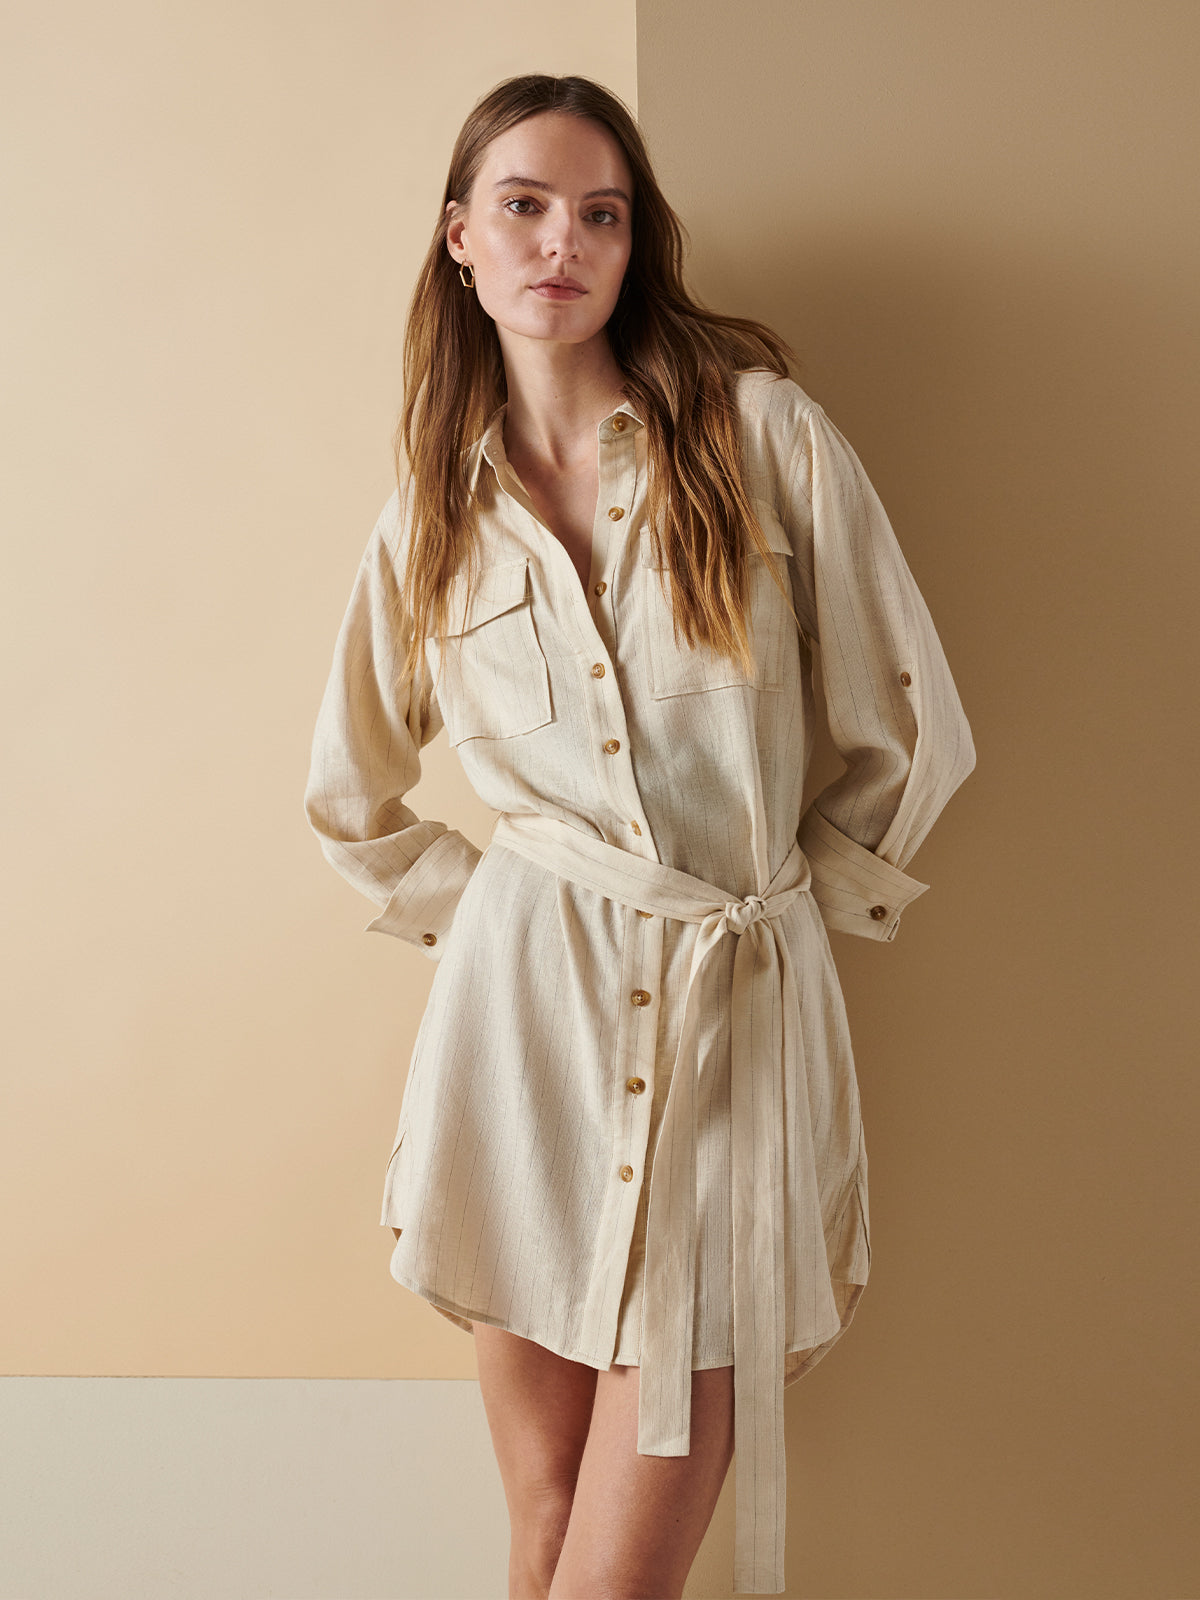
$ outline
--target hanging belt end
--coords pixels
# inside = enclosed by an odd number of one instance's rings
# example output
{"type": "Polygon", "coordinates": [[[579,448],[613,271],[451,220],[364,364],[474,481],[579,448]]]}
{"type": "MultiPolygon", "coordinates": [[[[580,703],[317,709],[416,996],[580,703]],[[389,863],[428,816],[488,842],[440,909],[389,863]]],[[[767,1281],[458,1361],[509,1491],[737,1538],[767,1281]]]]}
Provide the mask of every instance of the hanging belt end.
{"type": "Polygon", "coordinates": [[[646,1424],[639,1421],[637,1448],[638,1455],[673,1457],[690,1455],[690,1428],[686,1426],[681,1430],[665,1430],[657,1423],[646,1424]]]}
{"type": "Polygon", "coordinates": [[[641,1455],[666,1456],[686,1456],[690,1454],[691,1372],[686,1369],[678,1375],[680,1383],[674,1395],[665,1393],[661,1374],[643,1364],[639,1371],[639,1396],[637,1453],[641,1455]]]}
{"type": "Polygon", "coordinates": [[[785,1590],[786,1586],[782,1570],[760,1566],[751,1566],[744,1570],[735,1568],[733,1586],[735,1594],[782,1594],[785,1590]]]}

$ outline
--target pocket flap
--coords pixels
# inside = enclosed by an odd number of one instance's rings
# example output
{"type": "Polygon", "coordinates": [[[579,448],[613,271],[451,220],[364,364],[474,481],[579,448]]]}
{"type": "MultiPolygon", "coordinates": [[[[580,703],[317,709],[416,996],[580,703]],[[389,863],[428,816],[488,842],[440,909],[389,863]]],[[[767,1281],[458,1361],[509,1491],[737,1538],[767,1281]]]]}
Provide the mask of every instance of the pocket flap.
{"type": "MultiPolygon", "coordinates": [[[[771,503],[754,497],[752,502],[768,546],[773,553],[791,556],[792,548],[771,503]]],[[[657,557],[649,528],[644,526],[641,535],[640,561],[642,565],[662,570],[666,561],[657,557]]],[[[757,549],[749,548],[747,553],[752,559],[759,556],[757,549]]]]}
{"type": "Polygon", "coordinates": [[[770,502],[756,498],[752,501],[769,548],[773,553],[791,556],[793,552],[789,539],[779,520],[776,510],[770,502]]]}
{"type": "Polygon", "coordinates": [[[475,584],[468,599],[466,574],[457,574],[452,582],[448,598],[448,634],[454,636],[463,634],[524,602],[528,586],[528,557],[523,557],[516,560],[490,565],[478,571],[475,584]]]}

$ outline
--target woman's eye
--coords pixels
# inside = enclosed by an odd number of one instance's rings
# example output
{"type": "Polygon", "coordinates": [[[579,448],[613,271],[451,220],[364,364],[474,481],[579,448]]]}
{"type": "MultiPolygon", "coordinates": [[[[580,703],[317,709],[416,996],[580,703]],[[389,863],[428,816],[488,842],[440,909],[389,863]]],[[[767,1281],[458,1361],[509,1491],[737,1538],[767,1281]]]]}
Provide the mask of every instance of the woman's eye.
{"type": "MultiPolygon", "coordinates": [[[[503,202],[503,208],[509,210],[510,215],[527,216],[532,213],[525,210],[516,210],[511,208],[534,206],[535,202],[527,197],[511,197],[503,202]]],[[[620,218],[618,214],[606,208],[601,208],[589,213],[592,219],[608,219],[600,225],[607,226],[613,226],[619,224],[620,218]]]]}

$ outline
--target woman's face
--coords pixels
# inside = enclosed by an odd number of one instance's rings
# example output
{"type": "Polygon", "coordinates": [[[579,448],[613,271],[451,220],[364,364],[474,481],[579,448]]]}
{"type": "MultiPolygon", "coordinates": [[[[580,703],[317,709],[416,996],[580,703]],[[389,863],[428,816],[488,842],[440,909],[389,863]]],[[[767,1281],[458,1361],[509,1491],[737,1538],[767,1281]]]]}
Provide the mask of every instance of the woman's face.
{"type": "Polygon", "coordinates": [[[506,355],[520,339],[580,344],[602,335],[618,297],[631,251],[632,175],[620,146],[606,127],[562,111],[535,114],[495,138],[488,147],[467,207],[448,202],[447,246],[455,261],[472,263],[475,276],[474,292],[495,323],[506,355]],[[546,279],[578,285],[578,292],[553,294],[537,287],[546,279]]]}

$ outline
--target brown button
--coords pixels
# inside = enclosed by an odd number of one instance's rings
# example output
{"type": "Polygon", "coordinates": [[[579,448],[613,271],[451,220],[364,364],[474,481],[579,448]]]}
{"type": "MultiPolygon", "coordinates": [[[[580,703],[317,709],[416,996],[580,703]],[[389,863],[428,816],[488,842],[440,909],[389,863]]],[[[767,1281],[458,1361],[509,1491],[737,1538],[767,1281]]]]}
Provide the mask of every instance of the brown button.
{"type": "Polygon", "coordinates": [[[605,667],[603,663],[595,663],[591,669],[591,674],[596,678],[602,678],[605,674],[605,667]]]}
{"type": "Polygon", "coordinates": [[[608,512],[609,518],[615,522],[621,520],[625,514],[624,509],[620,507],[611,507],[608,512]]]}
{"type": "Polygon", "coordinates": [[[425,933],[422,937],[423,943],[427,946],[432,946],[436,944],[437,940],[437,936],[432,933],[425,933]]]}
{"type": "Polygon", "coordinates": [[[646,1086],[644,1080],[639,1077],[630,1077],[626,1083],[626,1087],[629,1092],[636,1095],[643,1093],[646,1086]]]}
{"type": "Polygon", "coordinates": [[[614,738],[608,740],[604,743],[603,748],[606,753],[613,754],[617,753],[620,749],[620,741],[614,738]]]}
{"type": "Polygon", "coordinates": [[[912,681],[911,675],[906,671],[900,673],[899,678],[900,683],[904,686],[907,687],[911,685],[912,681]]]}
{"type": "Polygon", "coordinates": [[[630,825],[635,835],[640,837],[642,830],[636,820],[632,820],[630,825]]]}
{"type": "Polygon", "coordinates": [[[870,908],[870,915],[873,919],[878,921],[883,920],[888,916],[888,908],[882,905],[877,905],[870,908]]]}
{"type": "Polygon", "coordinates": [[[621,1167],[620,1172],[620,1176],[624,1182],[628,1182],[632,1181],[634,1174],[631,1166],[627,1165],[621,1167]]]}
{"type": "Polygon", "coordinates": [[[641,918],[650,919],[653,917],[653,913],[639,909],[636,914],[641,918]]]}
{"type": "Polygon", "coordinates": [[[624,416],[617,416],[612,419],[612,427],[614,431],[619,432],[623,431],[626,425],[624,416]]]}
{"type": "Polygon", "coordinates": [[[601,581],[594,586],[594,592],[598,597],[605,593],[607,586],[606,581],[601,581]]]}
{"type": "Polygon", "coordinates": [[[632,991],[631,997],[632,1003],[636,1006],[640,1007],[648,1005],[651,1000],[650,992],[640,989],[632,991]]]}

